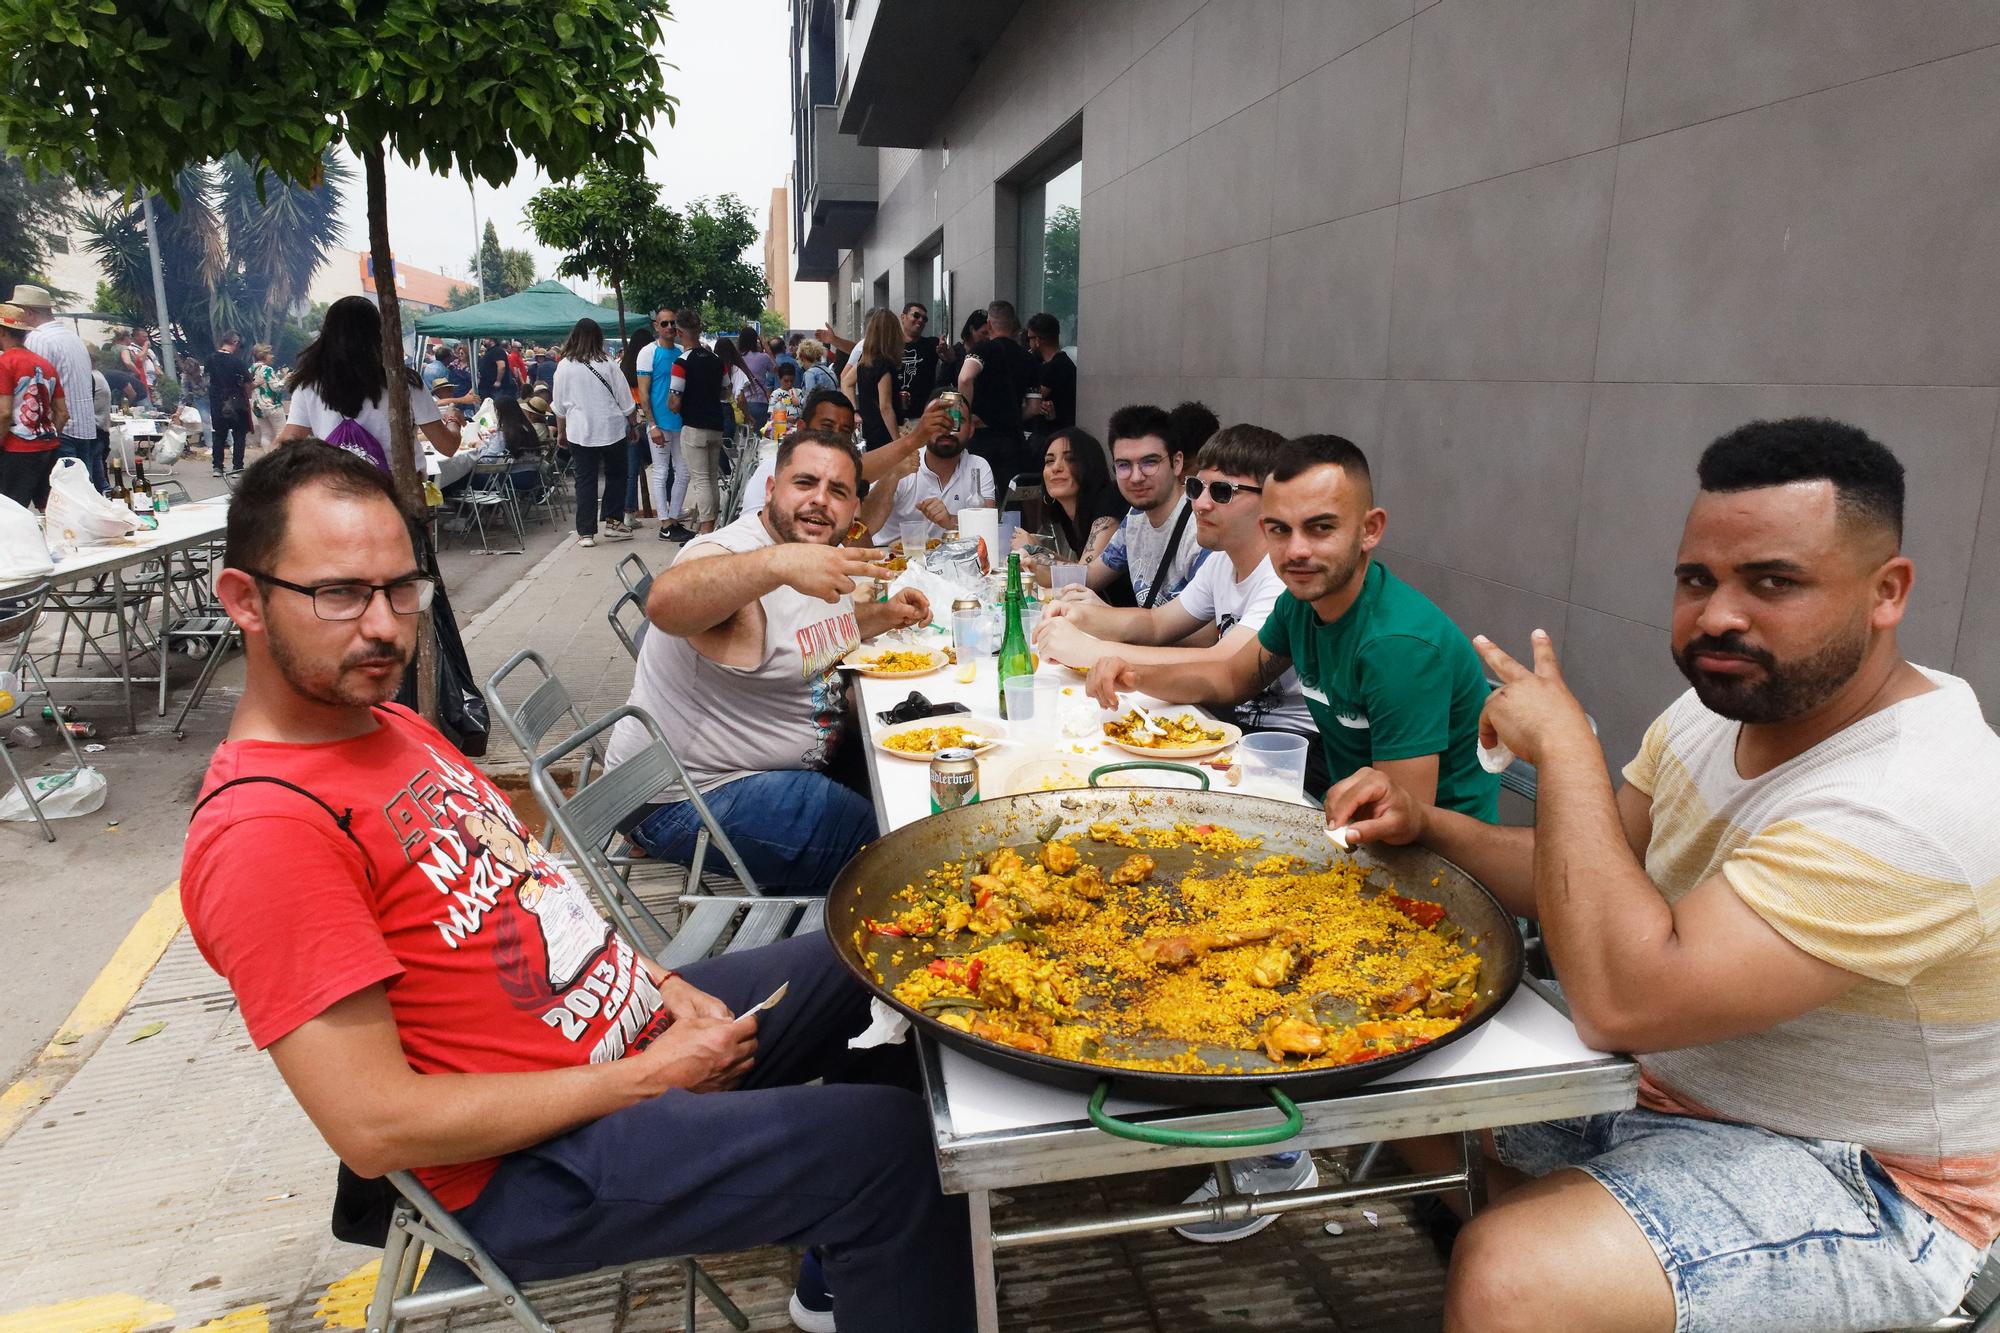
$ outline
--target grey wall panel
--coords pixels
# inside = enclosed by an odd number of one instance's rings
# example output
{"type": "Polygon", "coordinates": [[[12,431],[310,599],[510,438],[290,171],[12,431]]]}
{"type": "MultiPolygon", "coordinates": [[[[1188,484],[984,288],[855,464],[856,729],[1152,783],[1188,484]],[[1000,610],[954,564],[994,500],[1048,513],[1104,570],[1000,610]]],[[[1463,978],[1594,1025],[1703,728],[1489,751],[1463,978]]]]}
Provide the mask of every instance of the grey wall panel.
{"type": "Polygon", "coordinates": [[[1326,0],[1285,0],[1280,79],[1285,85],[1356,48],[1407,19],[1414,10],[1411,0],[1345,0],[1330,5],[1326,0]]]}
{"type": "Polygon", "coordinates": [[[1403,23],[1285,87],[1278,96],[1277,180],[1273,205],[1273,228],[1281,233],[1392,204],[1398,200],[1403,160],[1404,114],[1409,63],[1409,24],[1403,23]]]}
{"type": "Polygon", "coordinates": [[[1796,99],[1628,145],[1619,156],[1617,215],[1609,261],[1599,377],[1611,380],[1991,384],[2000,369],[2000,191],[2000,47],[1796,99]]]}
{"type": "MultiPolygon", "coordinates": [[[[1186,141],[1190,132],[1188,89],[1194,75],[1193,26],[1183,23],[1135,61],[1133,68],[1129,163],[1134,168],[1186,141]]],[[[1143,14],[1148,22],[1157,16],[1149,6],[1143,14]]]]}
{"type": "Polygon", "coordinates": [[[1189,145],[1182,143],[1136,167],[1125,179],[1126,205],[1123,218],[1128,255],[1126,272],[1135,272],[1187,258],[1186,235],[1188,172],[1189,145]]]}
{"type": "Polygon", "coordinates": [[[1128,252],[1123,205],[1127,193],[1125,180],[1120,177],[1087,194],[1083,197],[1080,227],[1079,284],[1086,287],[1110,279],[1123,276],[1128,252]]]}
{"type": "Polygon", "coordinates": [[[1384,380],[1286,379],[1265,379],[1262,424],[1289,436],[1313,433],[1335,434],[1351,439],[1367,449],[1379,438],[1383,399],[1388,386],[1384,380]]]}
{"type": "Polygon", "coordinates": [[[1124,175],[1128,168],[1130,136],[1132,74],[1121,75],[1090,98],[1084,107],[1083,136],[1086,147],[1083,160],[1083,187],[1087,194],[1124,175]]]}
{"type": "MultiPolygon", "coordinates": [[[[1392,541],[1384,543],[1382,561],[1400,578],[1420,590],[1449,615],[1469,637],[1482,633],[1512,653],[1527,653],[1532,631],[1539,628],[1551,633],[1559,647],[1567,642],[1568,604],[1427,559],[1394,546],[1392,541]]],[[[1389,536],[1393,539],[1397,528],[1396,515],[1392,514],[1389,536]]]]}
{"type": "Polygon", "coordinates": [[[1589,380],[1592,376],[1606,234],[1610,222],[1616,150],[1609,150],[1418,199],[1402,205],[1396,258],[1391,373],[1396,378],[1589,380]]]}
{"type": "Polygon", "coordinates": [[[1272,238],[1268,292],[1264,300],[1267,330],[1264,358],[1267,375],[1308,378],[1335,377],[1344,379],[1381,376],[1387,374],[1397,209],[1386,208],[1272,238]]]}
{"type": "Polygon", "coordinates": [[[1492,0],[1447,0],[1414,19],[1403,198],[1410,199],[1617,144],[1631,22],[1631,0],[1537,0],[1533,3],[1496,3],[1492,0]]]}
{"type": "Polygon", "coordinates": [[[1187,260],[1184,266],[1184,318],[1180,320],[1181,344],[1180,366],[1184,374],[1199,377],[1260,377],[1264,372],[1266,332],[1263,303],[1268,277],[1270,241],[1259,241],[1187,260]]]}
{"type": "Polygon", "coordinates": [[[1280,48],[1284,15],[1284,0],[1210,0],[1193,19],[1194,75],[1187,89],[1191,133],[1199,134],[1276,91],[1280,81],[1280,48]]]}
{"type": "Polygon", "coordinates": [[[1993,461],[1989,463],[1985,492],[1958,635],[1953,669],[1970,681],[1983,698],[1989,723],[2000,724],[2000,432],[1996,433],[1993,461]]]}
{"type": "MultiPolygon", "coordinates": [[[[1568,614],[1563,638],[1556,641],[1558,657],[1567,684],[1596,722],[1614,784],[1622,782],[1621,769],[1633,757],[1648,725],[1688,687],[1672,660],[1667,631],[1572,604],[1568,614]]],[[[1524,661],[1531,648],[1526,640],[1501,643],[1509,653],[1524,661]]]]}
{"type": "Polygon", "coordinates": [[[1624,137],[1629,140],[2000,42],[2000,6],[1978,0],[1785,0],[1640,0],[1632,43],[1630,78],[1625,97],[1624,137]]]}
{"type": "Polygon", "coordinates": [[[1185,250],[1190,257],[1269,237],[1272,232],[1272,203],[1276,174],[1278,97],[1270,96],[1197,135],[1189,144],[1187,166],[1185,250]]]}

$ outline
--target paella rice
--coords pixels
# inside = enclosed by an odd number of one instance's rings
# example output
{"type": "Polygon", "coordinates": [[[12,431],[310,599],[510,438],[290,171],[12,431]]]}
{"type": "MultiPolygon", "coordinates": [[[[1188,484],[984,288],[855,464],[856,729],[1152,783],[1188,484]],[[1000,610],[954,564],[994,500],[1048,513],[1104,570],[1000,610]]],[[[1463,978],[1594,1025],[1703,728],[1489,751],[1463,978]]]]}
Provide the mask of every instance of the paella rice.
{"type": "Polygon", "coordinates": [[[1344,855],[1319,865],[1297,856],[1248,857],[1261,843],[1214,824],[1182,824],[1136,831],[1100,823],[1081,833],[939,866],[892,897],[905,906],[889,921],[864,921],[854,937],[857,949],[879,974],[882,958],[910,958],[912,971],[887,983],[899,1001],[956,1028],[1017,1049],[1139,1070],[1191,1073],[1243,1073],[1357,1063],[1436,1040],[1459,1026],[1477,999],[1480,959],[1440,905],[1370,881],[1366,868],[1344,855]],[[1193,847],[1202,856],[1170,886],[1140,845],[1193,847]]]}
{"type": "Polygon", "coordinates": [[[987,738],[982,734],[958,725],[943,725],[894,733],[883,738],[882,744],[891,750],[917,755],[929,755],[944,749],[964,747],[976,748],[987,744],[987,738]]]}

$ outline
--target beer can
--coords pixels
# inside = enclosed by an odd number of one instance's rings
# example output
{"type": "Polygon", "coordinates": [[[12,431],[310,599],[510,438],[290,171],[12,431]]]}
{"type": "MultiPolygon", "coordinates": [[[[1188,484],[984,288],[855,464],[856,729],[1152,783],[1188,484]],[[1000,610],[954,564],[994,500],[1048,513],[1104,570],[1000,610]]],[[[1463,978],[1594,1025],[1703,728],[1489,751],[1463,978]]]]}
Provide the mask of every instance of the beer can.
{"type": "Polygon", "coordinates": [[[955,390],[945,390],[937,395],[938,400],[945,405],[954,431],[961,428],[965,420],[964,399],[962,394],[955,390]]]}
{"type": "Polygon", "coordinates": [[[86,740],[94,739],[97,735],[94,723],[87,721],[66,721],[60,725],[75,738],[86,740]]]}
{"type": "Polygon", "coordinates": [[[931,813],[937,813],[977,803],[980,799],[976,753],[970,748],[951,748],[937,752],[931,760],[929,767],[930,801],[931,813]]]}
{"type": "Polygon", "coordinates": [[[61,721],[68,722],[76,719],[76,711],[74,707],[66,705],[60,706],[53,706],[45,705],[41,711],[41,716],[44,721],[52,722],[61,721]]]}

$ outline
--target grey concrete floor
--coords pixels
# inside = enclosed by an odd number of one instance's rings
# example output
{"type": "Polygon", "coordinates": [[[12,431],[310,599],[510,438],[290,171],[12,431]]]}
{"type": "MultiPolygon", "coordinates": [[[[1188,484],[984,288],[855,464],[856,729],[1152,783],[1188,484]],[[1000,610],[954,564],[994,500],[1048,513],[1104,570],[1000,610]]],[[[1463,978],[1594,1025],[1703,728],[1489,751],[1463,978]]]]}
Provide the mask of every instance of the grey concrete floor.
{"type": "MultiPolygon", "coordinates": [[[[210,755],[225,732],[242,680],[240,659],[223,664],[203,703],[190,715],[183,740],[173,736],[172,720],[202,664],[176,653],[169,671],[174,687],[166,718],[141,702],[138,734],[126,733],[114,690],[103,688],[61,690],[63,702],[78,704],[82,718],[97,722],[102,750],[86,757],[107,776],[110,791],[105,807],[94,814],[55,822],[56,843],[44,843],[32,823],[0,823],[0,908],[7,923],[11,973],[0,1010],[0,1069],[10,1083],[42,1048],[151,901],[176,877],[188,811],[210,755]]],[[[474,555],[458,537],[440,561],[461,627],[500,597],[568,534],[531,522],[524,555],[474,555]]],[[[66,768],[68,755],[48,727],[35,717],[29,721],[45,739],[40,749],[12,751],[16,762],[29,774],[66,768]]],[[[198,500],[221,492],[224,483],[210,476],[204,460],[187,459],[172,473],[198,500]]],[[[22,720],[9,718],[0,733],[22,720]]]]}

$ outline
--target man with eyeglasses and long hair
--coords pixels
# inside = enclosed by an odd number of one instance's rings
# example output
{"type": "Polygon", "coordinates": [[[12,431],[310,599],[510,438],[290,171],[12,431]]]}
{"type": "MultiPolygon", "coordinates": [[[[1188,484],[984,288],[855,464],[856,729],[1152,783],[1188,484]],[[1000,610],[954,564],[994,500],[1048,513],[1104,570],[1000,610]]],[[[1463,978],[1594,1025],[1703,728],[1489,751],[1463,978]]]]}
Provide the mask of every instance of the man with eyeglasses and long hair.
{"type": "Polygon", "coordinates": [[[246,1025],[334,1152],[362,1177],[410,1169],[518,1282],[672,1255],[778,1244],[815,1247],[850,1329],[963,1329],[972,1326],[969,1234],[963,1202],[940,1193],[923,1105],[912,1090],[864,1080],[897,1072],[860,1064],[845,1044],[867,1024],[867,999],[817,933],[666,971],[609,928],[574,875],[539,844],[498,789],[426,721],[390,701],[415,650],[419,614],[434,595],[385,472],[350,454],[312,440],[290,443],[248,468],[233,499],[217,592],[245,638],[245,691],[204,780],[183,855],[182,900],[193,939],[235,992],[246,1025]],[[749,1011],[786,981],[786,1000],[761,1016],[749,1011]]]}

